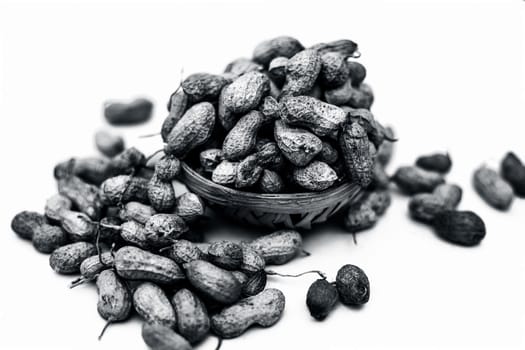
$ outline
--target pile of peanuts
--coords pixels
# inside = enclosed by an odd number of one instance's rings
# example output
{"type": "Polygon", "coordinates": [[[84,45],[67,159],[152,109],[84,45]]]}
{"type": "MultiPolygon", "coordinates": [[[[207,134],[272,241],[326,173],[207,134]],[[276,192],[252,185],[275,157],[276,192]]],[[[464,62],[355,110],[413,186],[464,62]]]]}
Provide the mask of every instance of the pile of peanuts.
{"type": "MultiPolygon", "coordinates": [[[[251,326],[270,327],[280,319],[285,306],[285,298],[281,290],[266,288],[267,276],[297,277],[301,275],[284,275],[268,269],[268,265],[282,265],[300,255],[309,255],[303,250],[301,233],[293,230],[280,230],[247,242],[222,241],[206,242],[196,226],[205,216],[205,205],[202,199],[190,192],[177,196],[172,183],[180,176],[182,160],[216,184],[251,192],[272,193],[323,191],[349,180],[362,187],[364,196],[345,213],[344,225],[352,233],[372,228],[391,203],[391,181],[404,193],[410,195],[409,210],[412,218],[432,226],[440,237],[455,244],[476,245],[486,234],[483,220],[473,212],[456,210],[463,193],[458,185],[445,183],[444,176],[453,165],[449,155],[437,153],[417,158],[415,165],[400,167],[391,178],[384,170],[392,156],[395,137],[392,129],[382,126],[369,111],[374,98],[370,87],[364,83],[367,69],[357,61],[357,44],[349,39],[317,44],[306,49],[297,39],[283,36],[262,42],[255,49],[251,59],[241,58],[230,63],[223,74],[196,73],[188,76],[171,96],[168,105],[169,114],[162,126],[161,135],[165,143],[162,157],[153,163],[135,147],[126,148],[123,138],[102,131],[95,135],[95,143],[104,157],[74,158],[58,164],[54,170],[59,192],[47,200],[43,214],[30,211],[19,212],[12,220],[11,227],[22,239],[30,240],[38,251],[50,255],[50,265],[57,273],[77,276],[71,287],[95,281],[98,291],[98,312],[106,322],[101,335],[111,323],[127,320],[133,311],[143,318],[142,336],[151,349],[190,349],[212,332],[221,340],[240,336],[251,326]]],[[[308,271],[322,276],[307,289],[306,304],[313,318],[323,320],[339,301],[350,306],[368,303],[370,292],[368,277],[360,267],[348,264],[341,267],[334,282],[329,282],[322,271],[308,271]]],[[[525,196],[525,166],[514,153],[508,153],[502,163],[500,174],[483,166],[474,173],[474,188],[493,207],[503,210],[509,209],[514,195],[525,196]]],[[[153,106],[148,100],[138,99],[129,103],[106,104],[105,116],[109,123],[116,125],[137,124],[150,119],[153,106]]]]}

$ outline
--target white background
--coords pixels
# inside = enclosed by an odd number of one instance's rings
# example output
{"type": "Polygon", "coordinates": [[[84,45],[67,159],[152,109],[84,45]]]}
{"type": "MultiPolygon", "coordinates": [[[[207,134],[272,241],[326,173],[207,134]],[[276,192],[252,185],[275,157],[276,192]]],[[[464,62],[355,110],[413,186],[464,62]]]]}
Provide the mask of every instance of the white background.
{"type": "MultiPolygon", "coordinates": [[[[516,200],[509,213],[498,212],[485,205],[471,189],[470,180],[473,169],[485,162],[496,167],[506,150],[513,149],[525,159],[524,120],[525,11],[523,1],[390,1],[336,2],[324,0],[315,3],[274,1],[202,2],[125,2],[96,1],[89,3],[3,1],[0,10],[0,123],[2,198],[0,220],[0,349],[143,349],[139,319],[110,327],[101,343],[96,338],[104,323],[96,312],[96,293],[93,285],[68,290],[70,278],[57,275],[48,267],[48,256],[37,253],[29,243],[19,240],[8,226],[13,215],[23,209],[43,211],[44,201],[56,191],[52,170],[55,163],[68,157],[94,155],[93,132],[106,126],[101,113],[104,99],[147,95],[157,103],[152,121],[143,126],[112,130],[125,135],[128,144],[149,152],[160,148],[160,139],[141,140],[136,136],[158,131],[166,113],[165,102],[179,82],[181,67],[186,75],[198,71],[220,72],[235,57],[250,56],[254,46],[263,39],[284,34],[298,37],[305,45],[347,37],[358,42],[376,98],[373,110],[380,121],[394,125],[400,139],[390,173],[401,164],[410,164],[420,154],[441,150],[451,152],[455,166],[447,178],[465,188],[461,208],[474,210],[485,219],[488,235],[479,247],[463,248],[441,241],[426,227],[407,218],[407,198],[397,195],[385,218],[372,230],[358,235],[358,246],[353,244],[351,236],[336,226],[318,228],[305,238],[305,246],[313,255],[275,269],[290,274],[318,267],[334,278],[338,268],[345,263],[360,265],[371,280],[371,301],[360,310],[339,306],[322,324],[311,319],[305,305],[305,294],[314,276],[297,279],[271,279],[268,284],[282,289],[288,300],[283,318],[274,328],[252,330],[239,339],[224,342],[223,349],[514,349],[525,348],[525,200],[516,200]]],[[[206,235],[210,239],[234,236],[244,238],[268,232],[262,228],[247,232],[218,223],[221,228],[206,235]]],[[[210,336],[198,349],[213,349],[216,341],[210,336]]]]}

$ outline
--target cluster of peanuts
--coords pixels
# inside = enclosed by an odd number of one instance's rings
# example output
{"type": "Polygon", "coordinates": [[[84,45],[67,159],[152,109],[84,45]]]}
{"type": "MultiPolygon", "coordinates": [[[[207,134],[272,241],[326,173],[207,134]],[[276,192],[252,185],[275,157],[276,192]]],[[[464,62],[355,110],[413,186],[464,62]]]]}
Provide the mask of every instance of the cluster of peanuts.
{"type": "MultiPolygon", "coordinates": [[[[148,167],[145,155],[135,148],[122,149],[124,144],[121,138],[97,134],[95,138],[98,148],[108,157],[102,158],[75,158],[58,164],[54,170],[59,192],[47,200],[43,214],[29,211],[20,212],[12,220],[11,227],[20,237],[31,241],[39,252],[50,254],[49,261],[51,267],[57,274],[78,275],[71,283],[71,288],[90,282],[96,283],[98,294],[97,310],[106,323],[100,337],[111,323],[126,321],[134,311],[145,320],[142,333],[145,342],[151,349],[190,349],[212,332],[221,340],[240,336],[251,326],[270,327],[280,319],[285,306],[285,298],[281,290],[266,288],[267,276],[298,276],[303,275],[283,275],[268,269],[268,265],[281,265],[306,252],[302,248],[302,236],[294,230],[280,230],[247,242],[219,241],[205,243],[201,235],[191,227],[204,217],[205,208],[202,200],[190,191],[176,197],[172,182],[181,170],[178,158],[164,157],[156,162],[153,170],[148,167]]],[[[346,303],[363,303],[368,301],[368,279],[362,270],[351,264],[340,271],[334,284],[328,283],[324,274],[319,271],[307,271],[323,276],[308,291],[307,304],[315,318],[324,318],[339,299],[346,303]],[[327,300],[325,288],[337,291],[327,300]]]]}
{"type": "Polygon", "coordinates": [[[366,189],[385,183],[381,163],[376,161],[385,140],[393,141],[392,131],[379,123],[370,111],[374,97],[370,88],[364,81],[366,74],[366,68],[354,59],[358,57],[357,44],[349,39],[317,44],[307,49],[295,38],[283,36],[260,43],[255,49],[251,59],[239,58],[230,63],[222,74],[197,73],[189,75],[171,96],[168,105],[169,114],[163,124],[161,134],[165,144],[165,154],[183,159],[202,175],[221,185],[258,193],[290,193],[326,190],[344,181],[351,181],[366,189]]]}

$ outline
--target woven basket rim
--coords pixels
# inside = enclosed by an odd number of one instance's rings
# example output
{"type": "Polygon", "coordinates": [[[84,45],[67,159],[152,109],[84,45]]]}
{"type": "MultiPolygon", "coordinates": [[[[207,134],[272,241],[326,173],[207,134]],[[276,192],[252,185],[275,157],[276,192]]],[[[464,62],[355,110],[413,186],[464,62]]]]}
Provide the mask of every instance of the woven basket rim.
{"type": "Polygon", "coordinates": [[[351,182],[345,182],[333,188],[318,192],[283,193],[273,194],[258,193],[241,191],[218,184],[202,176],[198,173],[185,162],[181,162],[185,183],[195,193],[217,204],[232,207],[245,207],[276,212],[289,213],[300,213],[301,211],[322,208],[326,207],[335,202],[342,201],[352,195],[356,195],[362,190],[358,184],[351,182]]]}

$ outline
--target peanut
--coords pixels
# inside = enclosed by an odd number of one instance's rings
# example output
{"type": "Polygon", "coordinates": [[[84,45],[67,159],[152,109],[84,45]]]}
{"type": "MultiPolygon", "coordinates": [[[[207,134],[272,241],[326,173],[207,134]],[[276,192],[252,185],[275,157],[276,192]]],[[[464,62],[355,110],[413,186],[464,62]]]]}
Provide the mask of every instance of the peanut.
{"type": "Polygon", "coordinates": [[[436,154],[432,154],[418,157],[415,164],[419,167],[426,170],[433,171],[440,173],[447,173],[451,169],[452,165],[452,161],[448,153],[446,154],[438,153],[434,153],[436,154]]]}
{"type": "Polygon", "coordinates": [[[161,181],[156,174],[149,180],[148,186],[148,197],[152,207],[158,212],[170,212],[174,207],[176,198],[175,191],[171,182],[161,181]]]}
{"type": "Polygon", "coordinates": [[[56,165],[54,169],[54,176],[57,180],[62,178],[66,178],[72,174],[79,177],[79,178],[88,183],[98,185],[111,176],[110,169],[111,165],[111,161],[105,158],[89,157],[84,158],[73,158],[67,161],[62,162],[56,165]]]}
{"type": "Polygon", "coordinates": [[[203,339],[209,331],[210,327],[210,320],[206,308],[201,300],[193,293],[189,290],[184,288],[176,292],[171,300],[175,311],[177,321],[176,328],[181,335],[191,343],[195,343],[203,339]]]}
{"type": "Polygon", "coordinates": [[[252,186],[259,181],[263,171],[263,167],[259,166],[260,163],[258,154],[253,154],[248,156],[238,164],[236,174],[235,182],[234,184],[236,188],[243,188],[252,186]]]}
{"type": "Polygon", "coordinates": [[[280,97],[289,96],[296,96],[303,95],[309,92],[313,87],[321,69],[321,58],[315,50],[303,50],[288,60],[286,67],[286,76],[284,85],[280,97]]]}
{"type": "Polygon", "coordinates": [[[282,116],[283,120],[291,125],[304,127],[310,130],[320,137],[327,136],[335,138],[340,127],[346,119],[346,114],[341,108],[321,101],[313,97],[305,96],[299,96],[295,97],[288,97],[282,100],[282,116]]]}
{"type": "Polygon", "coordinates": [[[238,337],[253,325],[258,325],[262,327],[269,327],[275,324],[280,318],[285,306],[285,298],[282,292],[276,289],[267,289],[258,294],[241,300],[237,303],[224,309],[219,313],[213,316],[211,320],[212,330],[219,336],[226,339],[238,337]]]}
{"type": "Polygon", "coordinates": [[[212,177],[212,181],[219,184],[224,185],[230,185],[235,183],[239,162],[232,162],[224,160],[218,164],[216,168],[213,170],[212,177]]]}
{"type": "Polygon", "coordinates": [[[148,245],[154,248],[160,248],[168,245],[173,241],[188,231],[188,227],[183,219],[179,216],[175,214],[155,214],[149,218],[145,225],[145,237],[148,245]]]}
{"type": "Polygon", "coordinates": [[[317,156],[316,159],[325,163],[329,165],[331,165],[337,162],[339,158],[339,153],[335,147],[330,143],[326,141],[322,141],[322,148],[320,152],[317,156]]]}
{"type": "Polygon", "coordinates": [[[473,181],[474,188],[486,203],[499,210],[508,210],[512,203],[514,196],[513,190],[509,183],[502,179],[496,171],[485,166],[482,166],[474,172],[473,181]]]}
{"type": "Polygon", "coordinates": [[[229,63],[226,67],[224,71],[226,73],[231,73],[234,77],[238,77],[246,73],[254,71],[263,71],[263,66],[247,58],[239,58],[229,63]]]}
{"type": "Polygon", "coordinates": [[[75,206],[82,212],[89,216],[90,218],[95,220],[99,219],[103,205],[99,197],[99,191],[97,187],[86,183],[76,176],[70,176],[58,180],[58,192],[62,195],[70,199],[75,206]]]}
{"type": "Polygon", "coordinates": [[[329,52],[333,52],[341,54],[344,58],[353,57],[357,54],[358,50],[358,44],[350,40],[346,39],[342,39],[326,43],[319,43],[311,47],[310,49],[315,50],[322,55],[329,52]]]}
{"type": "Polygon", "coordinates": [[[212,172],[217,166],[224,158],[223,157],[222,149],[212,148],[213,149],[208,149],[201,152],[199,156],[200,164],[205,172],[212,172]]]}
{"type": "Polygon", "coordinates": [[[35,230],[32,239],[32,243],[36,250],[42,253],[52,253],[56,249],[64,245],[68,242],[68,236],[66,232],[60,227],[47,224],[43,224],[35,230]]]}
{"type": "Polygon", "coordinates": [[[138,280],[145,280],[161,284],[173,284],[185,279],[184,273],[175,262],[168,258],[154,254],[136,247],[128,246],[119,249],[115,254],[115,268],[118,274],[125,279],[138,280]]]}
{"type": "Polygon", "coordinates": [[[161,181],[168,182],[173,180],[180,174],[181,170],[181,166],[180,162],[177,158],[173,157],[164,157],[158,161],[155,165],[155,170],[154,175],[161,181]]]}
{"type": "Polygon", "coordinates": [[[411,195],[426,192],[431,192],[439,185],[445,182],[443,177],[438,173],[429,171],[413,166],[402,166],[396,171],[392,178],[393,182],[405,193],[411,195]]]}
{"type": "Polygon", "coordinates": [[[97,229],[97,224],[92,221],[88,216],[83,213],[71,211],[72,210],[62,209],[60,213],[61,217],[60,222],[62,227],[68,234],[69,239],[74,242],[81,241],[91,241],[95,238],[97,229]]]}
{"type": "Polygon", "coordinates": [[[189,100],[188,96],[184,93],[183,89],[178,89],[170,96],[170,100],[168,104],[168,108],[169,114],[165,119],[162,125],[161,130],[161,135],[164,142],[167,142],[167,138],[169,134],[175,125],[180,119],[183,115],[189,106],[189,100]]]}
{"type": "Polygon", "coordinates": [[[508,152],[505,156],[501,163],[500,172],[504,180],[506,180],[512,187],[516,195],[521,197],[525,197],[525,166],[516,154],[512,152],[508,152]]]}
{"type": "Polygon", "coordinates": [[[459,204],[462,198],[462,189],[458,185],[450,184],[445,183],[437,186],[433,192],[434,195],[443,199],[446,208],[450,210],[455,209],[459,204]]]}
{"type": "Polygon", "coordinates": [[[353,89],[349,99],[348,104],[349,105],[354,108],[359,108],[370,109],[374,101],[374,97],[373,92],[367,84],[363,83],[358,87],[353,89]]]}
{"type": "Polygon", "coordinates": [[[137,202],[127,202],[124,206],[119,212],[119,218],[124,221],[128,221],[133,220],[139,223],[144,225],[150,218],[152,216],[156,214],[156,211],[151,207],[147,205],[137,202]]]}
{"type": "Polygon", "coordinates": [[[277,172],[265,169],[264,169],[259,181],[259,188],[262,193],[278,193],[284,191],[284,182],[281,177],[277,172]]]}
{"type": "Polygon", "coordinates": [[[288,36],[280,36],[269,40],[264,41],[257,45],[253,53],[253,60],[265,66],[266,66],[276,57],[284,57],[289,58],[293,56],[304,49],[303,45],[296,39],[288,36]]]}
{"type": "Polygon", "coordinates": [[[440,213],[435,217],[432,224],[438,236],[450,242],[465,246],[473,246],[479,244],[486,234],[486,229],[483,220],[476,214],[470,211],[458,211],[448,210],[440,213]]]}
{"type": "Polygon", "coordinates": [[[190,192],[187,192],[176,198],[174,214],[178,215],[180,217],[187,222],[191,222],[204,215],[205,207],[203,202],[200,197],[190,192]]]}
{"type": "Polygon", "coordinates": [[[281,57],[275,57],[270,63],[268,69],[268,73],[271,78],[277,85],[282,86],[284,83],[286,76],[286,66],[290,58],[279,56],[281,57]]]}
{"type": "Polygon", "coordinates": [[[322,85],[326,88],[335,88],[340,86],[344,84],[348,79],[350,75],[350,69],[348,65],[344,56],[338,53],[334,52],[328,52],[321,56],[321,61],[322,65],[319,77],[322,85]]]}
{"type": "Polygon", "coordinates": [[[373,210],[371,206],[362,203],[358,203],[357,205],[350,207],[345,217],[344,222],[346,228],[349,232],[354,233],[361,231],[366,230],[374,226],[378,220],[378,213],[373,210]]]}
{"type": "Polygon", "coordinates": [[[207,73],[195,73],[187,77],[182,83],[182,89],[192,103],[196,103],[204,101],[213,101],[217,99],[222,88],[227,84],[227,80],[221,76],[207,73]]]}
{"type": "Polygon", "coordinates": [[[148,347],[152,350],[192,350],[192,348],[188,341],[174,331],[169,327],[164,326],[160,324],[156,324],[144,323],[142,329],[142,336],[144,341],[148,347]]]}
{"type": "Polygon", "coordinates": [[[113,270],[103,270],[97,278],[96,283],[98,291],[98,297],[97,310],[101,317],[111,323],[126,320],[130,314],[132,303],[130,293],[124,283],[119,278],[113,270]]]}
{"type": "Polygon", "coordinates": [[[226,109],[235,114],[241,114],[246,113],[256,108],[262,99],[264,97],[268,94],[270,86],[268,77],[263,73],[252,71],[241,76],[224,88],[223,102],[226,109]]]}
{"type": "Polygon", "coordinates": [[[264,123],[279,119],[280,117],[281,112],[279,103],[274,97],[270,96],[266,96],[261,103],[260,107],[259,108],[260,112],[263,114],[264,118],[264,123]]]}
{"type": "Polygon", "coordinates": [[[132,297],[133,299],[133,305],[136,311],[146,322],[159,324],[167,327],[172,328],[176,325],[176,314],[168,298],[162,289],[154,283],[148,282],[142,282],[135,290],[132,297]]]}
{"type": "Polygon", "coordinates": [[[233,242],[227,241],[218,241],[211,244],[209,248],[207,253],[209,261],[219,267],[229,270],[235,270],[239,268],[243,262],[243,248],[239,245],[233,242]]]}
{"type": "Polygon", "coordinates": [[[364,129],[357,123],[353,123],[349,124],[345,124],[342,129],[339,138],[339,142],[346,168],[350,173],[353,181],[355,181],[362,187],[367,187],[372,181],[374,163],[370,151],[369,143],[367,135],[364,129]]]}
{"type": "Polygon", "coordinates": [[[227,94],[226,93],[226,88],[223,88],[219,96],[217,107],[217,118],[224,129],[227,131],[231,130],[235,125],[236,121],[238,120],[239,116],[234,113],[227,107],[226,98],[227,94]]]}
{"type": "Polygon", "coordinates": [[[34,231],[38,229],[42,225],[46,223],[46,219],[45,216],[36,212],[28,211],[23,211],[14,216],[11,222],[11,227],[14,232],[20,237],[24,239],[31,240],[34,234],[34,231]]]}
{"type": "Polygon", "coordinates": [[[93,244],[85,242],[76,242],[58,248],[53,251],[49,259],[50,265],[55,272],[62,274],[73,274],[78,273],[82,261],[91,256],[95,255],[97,252],[96,248],[93,244]]]}
{"type": "Polygon", "coordinates": [[[359,87],[366,77],[366,69],[361,63],[354,61],[347,61],[347,65],[349,69],[349,76],[353,86],[358,87],[359,87]]]}
{"type": "Polygon", "coordinates": [[[253,150],[255,146],[257,133],[263,122],[264,117],[262,113],[258,111],[251,111],[251,112],[242,117],[229,132],[224,140],[222,149],[224,158],[231,161],[239,160],[245,157],[253,150]]]}
{"type": "Polygon", "coordinates": [[[122,152],[125,148],[124,143],[124,139],[120,136],[113,135],[106,131],[98,131],[95,135],[95,143],[98,150],[103,154],[108,157],[113,157],[122,152]]]}
{"type": "Polygon", "coordinates": [[[148,195],[148,185],[149,181],[143,178],[126,175],[121,175],[109,178],[103,182],[100,188],[100,196],[103,203],[107,205],[116,205],[121,202],[125,203],[131,201],[138,201],[146,204],[149,200],[148,195]]]}
{"type": "Polygon", "coordinates": [[[281,265],[286,263],[296,257],[302,250],[302,237],[297,231],[291,230],[280,230],[271,234],[260,237],[252,241],[249,245],[252,248],[262,256],[266,264],[271,265],[281,265]]]}
{"type": "Polygon", "coordinates": [[[443,198],[433,194],[425,193],[415,194],[410,200],[409,205],[409,211],[412,218],[424,222],[432,222],[435,217],[440,213],[446,210],[446,204],[443,198]]]}
{"type": "Polygon", "coordinates": [[[189,108],[175,125],[167,137],[167,143],[165,147],[165,153],[171,155],[178,157],[183,157],[191,150],[205,143],[211,136],[215,123],[215,110],[212,104],[208,102],[201,102],[189,108]]]}
{"type": "Polygon", "coordinates": [[[341,302],[347,305],[361,305],[368,302],[370,293],[370,285],[367,277],[363,270],[356,266],[348,264],[341,267],[337,273],[336,280],[336,286],[341,302]]]}
{"type": "Polygon", "coordinates": [[[283,154],[289,161],[298,166],[306,166],[322,149],[322,141],[315,135],[303,129],[289,127],[283,121],[277,120],[275,124],[274,134],[277,145],[283,154]]]}
{"type": "Polygon", "coordinates": [[[239,299],[241,292],[241,284],[230,271],[223,269],[203,260],[195,260],[183,265],[186,271],[186,275],[189,282],[198,292],[215,301],[224,304],[230,304],[235,302],[239,299]]]}
{"type": "Polygon", "coordinates": [[[338,178],[336,172],[326,163],[318,161],[314,161],[305,167],[303,167],[294,169],[293,174],[293,181],[303,188],[313,191],[322,191],[332,186],[338,178]]]}
{"type": "Polygon", "coordinates": [[[44,211],[46,217],[52,220],[57,222],[61,221],[62,217],[62,212],[64,209],[69,210],[72,208],[72,203],[70,199],[60,194],[57,194],[47,199],[44,211]]]}
{"type": "Polygon", "coordinates": [[[191,242],[183,239],[178,239],[180,240],[175,240],[167,251],[168,256],[172,259],[178,264],[182,265],[190,262],[196,260],[203,260],[206,258],[206,254],[201,251],[198,246],[191,242]]]}
{"type": "Polygon", "coordinates": [[[138,221],[130,220],[121,224],[120,235],[123,240],[127,242],[142,248],[145,249],[149,248],[149,243],[146,236],[146,230],[143,224],[136,222],[138,221]]]}
{"type": "MultiPolygon", "coordinates": [[[[385,167],[386,167],[392,158],[394,145],[392,141],[385,140],[385,141],[381,143],[377,150],[376,158],[379,163],[385,167]]],[[[394,139],[394,133],[392,128],[386,126],[385,130],[387,134],[392,136],[394,139]]]]}
{"type": "Polygon", "coordinates": [[[249,276],[242,286],[242,296],[253,296],[258,294],[262,292],[266,286],[267,280],[267,275],[265,271],[261,270],[249,276]]]}
{"type": "Polygon", "coordinates": [[[308,308],[312,317],[318,320],[322,320],[325,319],[336,304],[338,300],[338,293],[336,287],[325,279],[318,279],[310,286],[307,293],[306,302],[308,308]]]}
{"type": "Polygon", "coordinates": [[[94,280],[102,271],[109,269],[113,267],[114,263],[112,252],[104,252],[99,256],[98,254],[89,257],[83,260],[81,264],[79,269],[81,277],[78,278],[73,281],[70,286],[72,288],[84,283],[90,281],[94,280]]]}
{"type": "Polygon", "coordinates": [[[153,103],[144,98],[138,98],[128,103],[118,102],[106,102],[104,108],[104,115],[109,124],[116,125],[133,125],[143,123],[150,119],[153,108],[153,103]]]}

